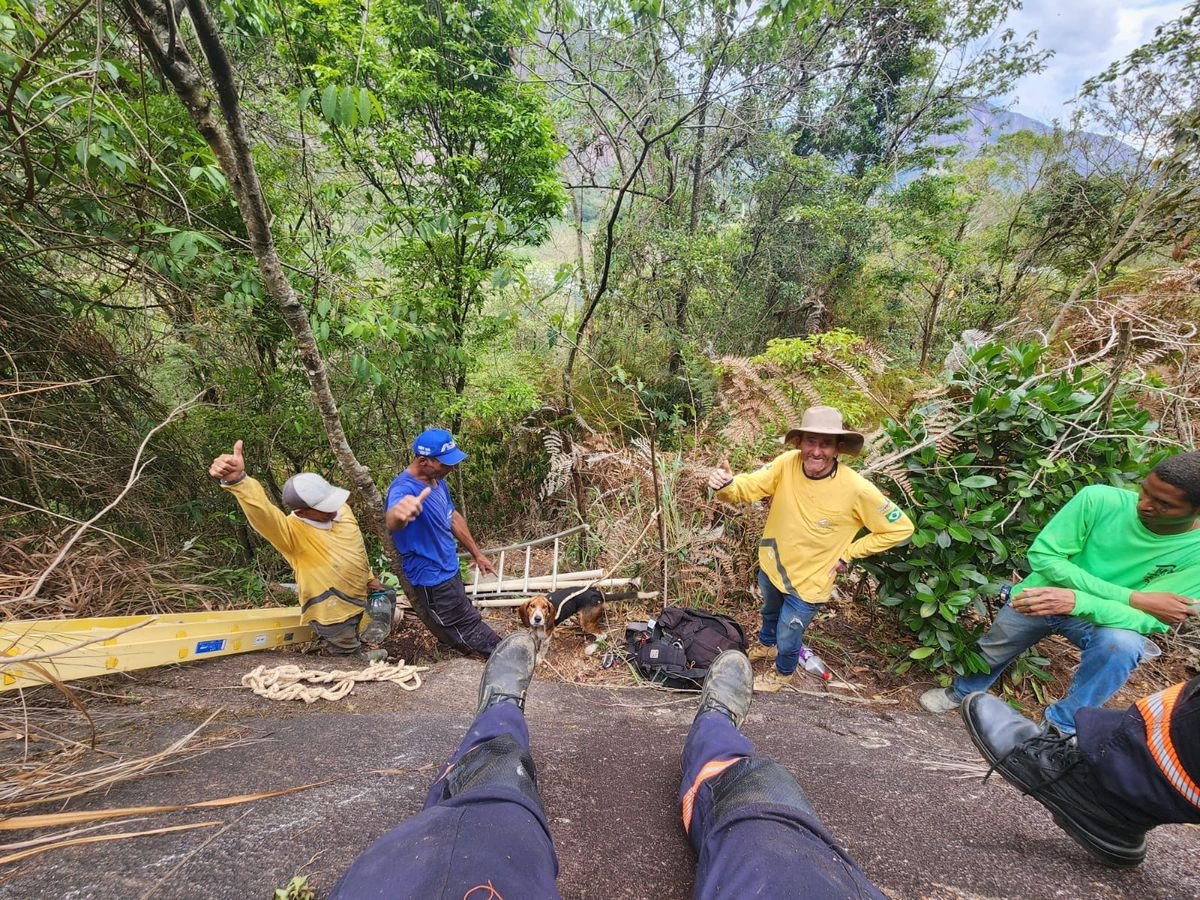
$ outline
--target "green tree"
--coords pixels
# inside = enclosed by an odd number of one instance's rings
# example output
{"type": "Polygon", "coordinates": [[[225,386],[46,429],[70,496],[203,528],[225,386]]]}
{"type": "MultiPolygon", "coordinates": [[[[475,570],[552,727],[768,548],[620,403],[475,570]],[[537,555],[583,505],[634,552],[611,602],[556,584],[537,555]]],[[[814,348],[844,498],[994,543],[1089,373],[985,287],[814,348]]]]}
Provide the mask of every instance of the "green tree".
{"type": "Polygon", "coordinates": [[[516,251],[541,242],[566,200],[556,169],[564,151],[555,140],[546,102],[536,85],[523,79],[513,49],[529,39],[539,7],[523,0],[469,0],[431,5],[413,0],[391,0],[370,4],[298,0],[287,30],[311,83],[300,99],[321,112],[345,161],[362,173],[369,196],[378,204],[375,229],[391,279],[372,315],[359,316],[355,338],[367,338],[370,323],[383,322],[376,336],[385,337],[398,353],[420,355],[423,368],[454,396],[463,393],[471,363],[467,345],[472,327],[479,323],[494,272],[516,264],[516,251]]]}

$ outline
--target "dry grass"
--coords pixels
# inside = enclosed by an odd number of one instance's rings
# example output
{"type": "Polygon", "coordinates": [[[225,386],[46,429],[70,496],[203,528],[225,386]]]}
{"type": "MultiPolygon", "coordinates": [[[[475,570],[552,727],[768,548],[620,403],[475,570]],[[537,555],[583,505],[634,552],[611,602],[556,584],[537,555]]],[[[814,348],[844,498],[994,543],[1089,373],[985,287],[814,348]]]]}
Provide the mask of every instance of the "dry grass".
{"type": "Polygon", "coordinates": [[[4,619],[46,618],[68,618],[155,613],[184,609],[211,609],[224,599],[219,589],[183,579],[194,564],[184,560],[149,561],[136,555],[127,546],[107,536],[95,534],[80,541],[50,574],[36,598],[21,599],[56,557],[64,533],[51,535],[35,534],[20,536],[0,544],[0,616],[4,619]]]}

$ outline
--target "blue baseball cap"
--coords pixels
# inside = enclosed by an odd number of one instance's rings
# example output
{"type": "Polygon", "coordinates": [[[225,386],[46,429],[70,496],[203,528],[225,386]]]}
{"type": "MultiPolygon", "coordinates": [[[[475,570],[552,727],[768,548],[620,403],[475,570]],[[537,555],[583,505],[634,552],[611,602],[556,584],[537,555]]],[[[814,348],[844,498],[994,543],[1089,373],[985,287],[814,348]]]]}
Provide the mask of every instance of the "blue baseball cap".
{"type": "Polygon", "coordinates": [[[467,458],[467,454],[459,449],[451,433],[447,430],[433,428],[422,432],[415,440],[413,444],[413,452],[418,456],[431,457],[446,465],[456,465],[467,458]]]}

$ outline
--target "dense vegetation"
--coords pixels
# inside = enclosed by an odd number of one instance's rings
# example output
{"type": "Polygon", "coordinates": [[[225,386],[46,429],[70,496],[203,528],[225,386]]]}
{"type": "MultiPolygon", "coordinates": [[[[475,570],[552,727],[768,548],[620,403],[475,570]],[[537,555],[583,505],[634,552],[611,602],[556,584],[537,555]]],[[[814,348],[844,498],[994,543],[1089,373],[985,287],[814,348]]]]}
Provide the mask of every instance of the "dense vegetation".
{"type": "Polygon", "coordinates": [[[383,2],[128,0],[112,5],[0,0],[0,479],[8,545],[0,556],[8,614],[57,614],[109,607],[259,600],[278,567],[204,475],[208,459],[244,438],[250,469],[273,491],[296,470],[342,471],[365,503],[406,462],[411,438],[428,423],[452,426],[471,455],[455,491],[477,532],[502,544],[584,518],[597,535],[577,552],[612,563],[659,509],[664,511],[634,566],[669,594],[708,602],[745,587],[754,526],[707,502],[699,471],[726,452],[741,466],[770,456],[798,409],[817,400],[838,404],[858,426],[883,429],[866,468],[912,510],[920,528],[909,551],[873,565],[881,597],[915,636],[898,654],[939,666],[972,667],[971,640],[992,589],[1015,568],[1040,522],[1082,483],[1134,480],[1163,449],[1195,443],[1197,293],[1193,231],[1200,202],[1197,7],[1087,84],[1071,122],[963,148],[956,136],[1047,59],[1035,37],[1005,30],[1015,0],[659,4],[642,0],[383,2]],[[112,506],[44,583],[32,587],[77,525],[112,506]]]}

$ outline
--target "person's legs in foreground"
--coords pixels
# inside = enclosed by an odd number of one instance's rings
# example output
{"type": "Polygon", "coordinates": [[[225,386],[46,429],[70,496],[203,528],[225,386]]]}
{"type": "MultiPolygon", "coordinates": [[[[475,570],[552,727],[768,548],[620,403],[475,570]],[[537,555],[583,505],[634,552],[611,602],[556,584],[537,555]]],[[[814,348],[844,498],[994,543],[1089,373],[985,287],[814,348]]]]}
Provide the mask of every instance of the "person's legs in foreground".
{"type": "Polygon", "coordinates": [[[961,713],[973,742],[1002,777],[1049,809],[1056,823],[1100,861],[1115,868],[1137,866],[1145,856],[1145,831],[1165,823],[1200,823],[1200,744],[1194,739],[1200,727],[1200,676],[1141,700],[1126,710],[1083,708],[1075,716],[1078,732],[1074,737],[1039,728],[996,697],[980,693],[967,696],[961,713]]]}
{"type": "Polygon", "coordinates": [[[419,899],[481,897],[540,900],[560,897],[555,886],[558,864],[536,783],[536,777],[523,710],[525,694],[533,672],[535,647],[529,632],[519,632],[506,638],[490,657],[481,680],[476,720],[431,787],[424,810],[381,837],[353,862],[332,891],[331,900],[371,898],[419,899]]]}
{"type": "Polygon", "coordinates": [[[755,682],[755,690],[773,692],[788,684],[799,663],[804,633],[820,608],[797,597],[782,593],[760,570],[759,585],[763,599],[762,614],[763,622],[759,637],[760,643],[764,647],[775,646],[776,654],[757,652],[751,655],[751,659],[774,658],[775,666],[755,682]]]}
{"type": "Polygon", "coordinates": [[[443,633],[437,636],[446,638],[458,649],[465,652],[474,652],[486,656],[492,653],[500,641],[499,636],[483,621],[479,612],[470,601],[460,576],[456,575],[438,585],[414,587],[418,601],[423,603],[433,621],[441,628],[443,633]]]}
{"type": "Polygon", "coordinates": [[[859,897],[882,898],[881,894],[827,832],[795,779],[780,764],[757,754],[739,728],[749,708],[752,696],[753,674],[746,655],[728,650],[711,667],[700,697],[699,707],[683,750],[680,796],[684,828],[698,856],[694,898],[836,898],[859,897]]]}

